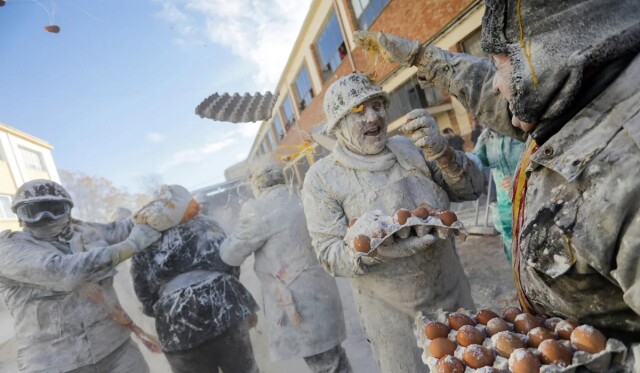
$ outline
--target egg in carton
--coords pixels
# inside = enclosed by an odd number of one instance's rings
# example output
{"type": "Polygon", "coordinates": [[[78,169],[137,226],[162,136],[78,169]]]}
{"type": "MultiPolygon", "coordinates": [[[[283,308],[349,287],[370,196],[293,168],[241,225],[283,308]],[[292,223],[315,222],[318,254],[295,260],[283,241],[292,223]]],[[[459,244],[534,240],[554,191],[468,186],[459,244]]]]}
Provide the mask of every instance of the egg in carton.
{"type": "Polygon", "coordinates": [[[383,243],[391,245],[395,237],[402,239],[406,238],[413,234],[420,236],[430,233],[442,239],[448,239],[453,234],[464,239],[467,235],[464,225],[457,218],[453,212],[434,210],[434,216],[428,213],[424,214],[425,207],[410,211],[400,208],[393,216],[385,215],[380,209],[363,214],[360,218],[351,220],[344,241],[348,244],[352,241],[357,251],[373,255],[378,247],[383,243]]]}
{"type": "Polygon", "coordinates": [[[432,372],[462,372],[469,373],[512,372],[516,373],[537,371],[545,373],[608,372],[622,366],[626,356],[626,348],[622,342],[612,338],[607,339],[600,331],[588,325],[580,325],[574,321],[553,317],[548,319],[523,313],[518,307],[508,307],[498,314],[490,310],[480,310],[474,313],[468,310],[459,310],[453,313],[440,310],[418,313],[415,322],[415,332],[418,346],[423,349],[422,359],[432,372]]]}

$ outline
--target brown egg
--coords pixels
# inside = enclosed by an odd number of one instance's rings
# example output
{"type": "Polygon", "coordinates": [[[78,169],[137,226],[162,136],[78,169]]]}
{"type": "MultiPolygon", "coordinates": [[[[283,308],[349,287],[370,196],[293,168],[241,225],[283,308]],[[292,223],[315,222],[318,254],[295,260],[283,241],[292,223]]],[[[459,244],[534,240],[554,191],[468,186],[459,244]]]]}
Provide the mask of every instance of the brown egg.
{"type": "Polygon", "coordinates": [[[559,338],[566,340],[570,340],[571,334],[576,327],[580,324],[574,320],[566,319],[568,320],[562,320],[556,325],[555,332],[559,338]]]}
{"type": "Polygon", "coordinates": [[[560,341],[548,339],[541,342],[537,350],[540,352],[540,357],[541,361],[545,364],[555,364],[561,366],[566,366],[571,365],[572,359],[572,352],[570,348],[566,346],[560,341]]]}
{"type": "Polygon", "coordinates": [[[371,250],[370,239],[368,236],[364,235],[359,235],[354,238],[354,249],[359,252],[366,253],[367,253],[371,250]]]}
{"type": "Polygon", "coordinates": [[[450,328],[446,325],[440,322],[435,321],[431,321],[426,323],[425,328],[425,335],[430,339],[442,338],[446,338],[450,332],[450,328]]]}
{"type": "Polygon", "coordinates": [[[54,33],[59,33],[60,31],[60,27],[56,25],[46,25],[48,26],[44,26],[44,29],[49,32],[54,33]]]}
{"type": "Polygon", "coordinates": [[[425,202],[421,203],[418,207],[423,207],[430,211],[433,210],[431,209],[433,208],[426,203],[425,202]]]}
{"type": "Polygon", "coordinates": [[[440,358],[437,364],[436,369],[437,373],[462,373],[465,371],[465,367],[463,363],[458,359],[450,355],[440,358]]]}
{"type": "Polygon", "coordinates": [[[606,347],[606,338],[603,333],[589,325],[582,325],[575,328],[570,337],[571,343],[576,349],[593,354],[603,351],[606,347]]]}
{"type": "Polygon", "coordinates": [[[425,207],[419,207],[412,211],[411,212],[412,214],[417,217],[423,219],[427,219],[425,218],[429,217],[430,213],[429,209],[425,207]]]}
{"type": "Polygon", "coordinates": [[[525,348],[524,342],[514,333],[507,331],[502,332],[498,333],[492,337],[493,347],[497,354],[505,358],[509,358],[510,354],[516,349],[521,348],[525,348]]]}
{"type": "Polygon", "coordinates": [[[452,329],[457,330],[461,327],[465,325],[469,325],[474,326],[475,322],[468,316],[462,313],[456,312],[454,312],[448,315],[448,321],[449,325],[452,329]]]}
{"type": "Polygon", "coordinates": [[[429,345],[429,350],[432,356],[439,359],[447,355],[453,355],[456,348],[455,343],[450,340],[446,338],[436,338],[431,341],[429,345]]]}
{"type": "Polygon", "coordinates": [[[516,316],[522,313],[522,312],[523,311],[516,307],[507,307],[500,312],[501,315],[504,320],[510,323],[514,323],[516,316]]]}
{"type": "Polygon", "coordinates": [[[555,331],[556,326],[562,319],[558,317],[552,317],[547,319],[546,319],[544,323],[544,327],[548,330],[553,332],[554,331],[555,331]]]}
{"type": "Polygon", "coordinates": [[[509,360],[509,366],[510,370],[514,373],[536,373],[540,372],[541,364],[540,360],[536,354],[526,349],[522,348],[520,349],[516,349],[512,354],[509,360]]]}
{"type": "Polygon", "coordinates": [[[547,318],[541,315],[534,315],[535,318],[539,321],[540,325],[540,326],[544,327],[544,324],[547,319],[547,318]]]}
{"type": "Polygon", "coordinates": [[[463,359],[466,364],[470,367],[475,369],[480,368],[485,366],[489,366],[493,365],[495,358],[492,352],[486,348],[479,345],[472,345],[464,349],[463,359]]]}
{"type": "Polygon", "coordinates": [[[349,228],[353,226],[356,223],[357,219],[355,218],[353,218],[349,220],[348,225],[349,228]]]}
{"type": "Polygon", "coordinates": [[[542,323],[534,316],[526,313],[521,314],[517,315],[514,321],[514,327],[515,331],[519,333],[526,334],[532,329],[537,327],[541,327],[542,323]]]}
{"type": "Polygon", "coordinates": [[[483,333],[481,331],[470,325],[464,325],[458,329],[458,333],[455,335],[459,345],[466,347],[473,344],[482,344],[484,337],[483,333]]]}
{"type": "Polygon", "coordinates": [[[543,340],[551,339],[555,340],[556,337],[553,332],[550,331],[545,328],[541,327],[537,327],[530,330],[528,334],[528,344],[532,347],[537,348],[543,340]]]}
{"type": "Polygon", "coordinates": [[[457,216],[454,212],[447,210],[443,211],[438,214],[439,219],[443,222],[443,224],[447,226],[451,226],[452,224],[458,220],[457,216]]]}
{"type": "Polygon", "coordinates": [[[491,336],[503,331],[509,331],[509,326],[507,322],[502,319],[498,317],[497,317],[490,320],[489,321],[486,326],[486,330],[488,335],[491,336]]]}
{"type": "Polygon", "coordinates": [[[404,225],[411,216],[411,212],[407,210],[403,209],[399,209],[396,214],[397,220],[397,221],[400,225],[404,225]]]}
{"type": "Polygon", "coordinates": [[[496,317],[499,317],[496,313],[490,310],[482,309],[477,312],[476,316],[475,316],[478,323],[483,325],[487,325],[488,321],[496,317]]]}

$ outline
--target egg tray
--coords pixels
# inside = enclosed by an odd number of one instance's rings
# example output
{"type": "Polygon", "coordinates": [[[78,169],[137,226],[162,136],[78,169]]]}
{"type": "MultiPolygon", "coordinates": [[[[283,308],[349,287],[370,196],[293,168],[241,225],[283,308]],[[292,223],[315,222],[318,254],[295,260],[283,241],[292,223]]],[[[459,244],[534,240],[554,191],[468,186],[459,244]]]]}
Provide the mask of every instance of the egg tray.
{"type": "MultiPolygon", "coordinates": [[[[574,349],[569,340],[559,340],[573,351],[572,364],[568,366],[550,365],[542,365],[539,373],[563,373],[586,372],[602,373],[621,370],[615,368],[622,368],[626,357],[627,349],[621,341],[613,338],[607,338],[605,350],[598,353],[592,354],[574,349]]],[[[439,321],[448,326],[448,315],[453,312],[438,310],[429,312],[421,312],[416,316],[414,332],[417,340],[417,346],[423,349],[422,360],[433,373],[437,372],[438,358],[432,356],[429,347],[431,340],[425,336],[425,325],[431,321],[439,321]]],[[[477,322],[474,312],[467,310],[461,309],[455,312],[467,315],[476,323],[475,328],[481,331],[485,336],[482,346],[493,352],[495,359],[493,367],[501,372],[511,372],[509,365],[509,359],[498,355],[493,347],[493,342],[486,332],[485,326],[477,322]]],[[[465,373],[482,373],[484,368],[473,369],[464,363],[463,355],[466,347],[459,345],[456,339],[457,331],[452,329],[447,338],[456,344],[455,356],[465,365],[465,373]]],[[[528,346],[528,336],[515,331],[513,324],[508,322],[511,331],[522,340],[529,350],[539,356],[537,348],[528,346]]]]}
{"type": "Polygon", "coordinates": [[[370,238],[370,242],[371,250],[366,254],[369,256],[375,254],[377,247],[391,239],[397,232],[404,228],[409,228],[411,232],[404,232],[410,235],[418,235],[431,234],[441,239],[449,239],[453,233],[464,240],[468,236],[462,221],[455,221],[449,226],[445,225],[442,220],[435,216],[429,216],[423,219],[413,215],[407,219],[406,224],[399,224],[395,216],[385,215],[381,210],[376,210],[364,214],[348,229],[344,240],[350,247],[356,236],[364,234],[370,238]]]}

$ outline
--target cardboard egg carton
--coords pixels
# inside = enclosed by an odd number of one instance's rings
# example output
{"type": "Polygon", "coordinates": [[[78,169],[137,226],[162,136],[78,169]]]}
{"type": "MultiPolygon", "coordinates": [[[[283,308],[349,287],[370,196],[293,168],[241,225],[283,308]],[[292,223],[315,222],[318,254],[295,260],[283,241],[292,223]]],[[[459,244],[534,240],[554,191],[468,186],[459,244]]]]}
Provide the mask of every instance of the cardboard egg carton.
{"type": "Polygon", "coordinates": [[[399,224],[396,214],[391,216],[384,214],[381,210],[376,210],[364,214],[348,229],[344,239],[345,243],[349,244],[352,243],[356,236],[363,234],[369,237],[371,249],[367,255],[373,255],[376,251],[377,247],[384,243],[389,243],[390,240],[406,238],[412,235],[422,236],[425,234],[431,234],[442,239],[449,239],[453,233],[463,239],[468,235],[462,221],[455,221],[449,226],[445,225],[440,218],[433,216],[429,216],[423,219],[413,215],[408,218],[404,224],[399,224]]]}
{"type": "MultiPolygon", "coordinates": [[[[621,371],[626,357],[627,349],[621,341],[613,338],[607,338],[605,350],[593,354],[578,350],[573,346],[569,340],[558,340],[572,351],[572,363],[567,366],[541,363],[540,373],[572,373],[587,372],[602,373],[616,371],[621,371]]],[[[431,341],[425,334],[425,325],[431,321],[438,321],[449,326],[448,317],[451,312],[439,309],[435,311],[420,312],[416,317],[414,330],[418,347],[423,348],[422,360],[429,368],[431,372],[437,372],[437,366],[439,359],[432,355],[429,348],[431,341]]],[[[503,373],[512,372],[510,360],[497,354],[494,345],[495,339],[488,336],[485,325],[479,324],[475,316],[476,312],[461,309],[455,312],[469,316],[477,324],[473,326],[483,333],[485,337],[481,345],[493,353],[495,359],[492,367],[503,373]]],[[[473,369],[465,363],[463,355],[467,347],[461,346],[457,341],[457,330],[451,329],[447,337],[451,341],[456,345],[454,356],[462,362],[465,367],[465,373],[481,373],[488,370],[483,368],[473,369]]],[[[515,331],[514,324],[507,321],[509,325],[509,331],[515,334],[524,344],[529,351],[540,357],[538,349],[530,346],[528,336],[515,331]]],[[[514,353],[509,356],[513,357],[514,353]]]]}

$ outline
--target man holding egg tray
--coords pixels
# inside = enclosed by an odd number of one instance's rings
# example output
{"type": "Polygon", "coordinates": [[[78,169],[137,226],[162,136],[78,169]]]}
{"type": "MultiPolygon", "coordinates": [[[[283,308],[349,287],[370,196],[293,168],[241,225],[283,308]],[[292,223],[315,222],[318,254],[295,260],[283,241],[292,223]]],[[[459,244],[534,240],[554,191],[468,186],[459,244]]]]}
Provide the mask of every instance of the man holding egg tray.
{"type": "Polygon", "coordinates": [[[413,323],[416,312],[430,308],[451,310],[474,307],[468,282],[454,248],[451,234],[433,234],[421,223],[416,228],[405,226],[395,234],[370,231],[372,227],[384,220],[399,225],[408,224],[406,219],[420,219],[439,227],[440,232],[454,229],[443,223],[444,218],[429,217],[428,210],[447,209],[451,200],[474,200],[481,195],[484,184],[482,173],[463,153],[452,150],[440,132],[436,122],[425,110],[415,110],[407,115],[408,123],[403,127],[421,149],[412,144],[409,139],[398,136],[386,139],[388,95],[364,74],[350,74],[335,81],[328,89],[324,99],[327,131],[337,137],[338,141],[331,154],[312,165],[305,178],[302,194],[306,218],[313,245],[320,262],[333,276],[350,277],[361,320],[381,372],[416,372],[424,370],[420,351],[415,342],[413,323]],[[369,253],[356,251],[355,240],[344,237],[362,236],[377,242],[376,233],[386,238],[369,253]],[[403,211],[415,209],[428,212],[421,218],[413,215],[401,217],[403,211]],[[349,229],[348,222],[352,219],[360,219],[349,229]]]}
{"type": "Polygon", "coordinates": [[[636,358],[635,372],[640,371],[640,206],[637,199],[640,194],[640,57],[640,3],[636,0],[583,0],[549,1],[487,0],[482,27],[482,48],[493,60],[455,53],[392,35],[379,33],[359,33],[354,37],[361,46],[377,45],[389,59],[407,66],[417,65],[419,81],[446,89],[483,123],[503,134],[528,140],[513,182],[513,268],[521,307],[529,313],[570,318],[602,330],[606,336],[625,341],[636,358]]]}

